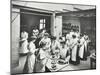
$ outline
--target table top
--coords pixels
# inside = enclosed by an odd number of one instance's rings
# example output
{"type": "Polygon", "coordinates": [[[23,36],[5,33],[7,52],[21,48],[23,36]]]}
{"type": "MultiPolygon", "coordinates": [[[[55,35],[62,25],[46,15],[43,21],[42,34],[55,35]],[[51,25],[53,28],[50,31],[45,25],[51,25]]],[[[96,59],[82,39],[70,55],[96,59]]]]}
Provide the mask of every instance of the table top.
{"type": "Polygon", "coordinates": [[[68,63],[64,64],[60,64],[56,63],[56,69],[54,69],[56,70],[52,69],[51,65],[52,67],[51,61],[52,63],[52,59],[48,59],[47,64],[46,65],[51,72],[54,72],[59,71],[65,67],[66,67],[70,64],[68,63]]]}
{"type": "Polygon", "coordinates": [[[91,58],[96,60],[96,56],[95,53],[93,53],[90,55],[90,59],[91,58]]]}

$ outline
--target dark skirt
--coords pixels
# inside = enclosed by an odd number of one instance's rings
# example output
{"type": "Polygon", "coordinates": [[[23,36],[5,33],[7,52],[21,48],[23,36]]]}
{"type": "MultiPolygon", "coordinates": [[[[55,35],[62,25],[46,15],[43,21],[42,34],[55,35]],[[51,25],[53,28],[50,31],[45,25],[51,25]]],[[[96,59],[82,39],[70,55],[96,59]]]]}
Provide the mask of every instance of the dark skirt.
{"type": "Polygon", "coordinates": [[[77,46],[77,52],[76,57],[76,61],[72,61],[71,58],[69,62],[74,65],[76,65],[80,64],[79,52],[79,46],[77,46]]]}
{"type": "Polygon", "coordinates": [[[80,60],[87,60],[88,53],[87,50],[86,51],[84,46],[84,50],[83,59],[80,60]]]}

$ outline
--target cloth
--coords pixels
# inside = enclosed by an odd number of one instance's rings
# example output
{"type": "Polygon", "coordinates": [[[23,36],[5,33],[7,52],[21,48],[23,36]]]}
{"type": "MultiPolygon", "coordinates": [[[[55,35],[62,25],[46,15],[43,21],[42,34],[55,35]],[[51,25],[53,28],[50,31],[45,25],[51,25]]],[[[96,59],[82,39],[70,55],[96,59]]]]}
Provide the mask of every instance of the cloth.
{"type": "Polygon", "coordinates": [[[53,53],[58,52],[62,49],[61,48],[60,43],[56,40],[52,42],[51,45],[51,49],[53,53]]]}
{"type": "Polygon", "coordinates": [[[31,41],[29,44],[29,46],[28,46],[30,54],[28,54],[27,64],[28,66],[27,65],[28,71],[28,73],[33,73],[34,71],[35,59],[35,54],[36,48],[34,42],[31,41]]]}
{"type": "Polygon", "coordinates": [[[70,34],[66,34],[66,39],[71,39],[71,38],[70,34]]]}
{"type": "Polygon", "coordinates": [[[80,37],[80,33],[79,32],[75,32],[76,37],[79,38],[80,37]]]}
{"type": "Polygon", "coordinates": [[[35,55],[33,54],[31,55],[29,55],[28,58],[28,73],[33,73],[34,71],[35,66],[34,68],[35,65],[35,55]]]}
{"type": "Polygon", "coordinates": [[[36,47],[34,42],[31,41],[28,46],[29,50],[29,52],[34,53],[36,51],[36,47]]]}
{"type": "Polygon", "coordinates": [[[64,48],[61,47],[60,54],[61,58],[66,58],[68,53],[68,48],[65,44],[64,48]]]}
{"type": "Polygon", "coordinates": [[[40,49],[36,59],[35,68],[35,72],[45,72],[45,67],[47,62],[47,58],[46,53],[47,55],[46,51],[44,51],[41,47],[40,49]]]}
{"type": "Polygon", "coordinates": [[[77,39],[73,39],[71,43],[71,48],[72,50],[71,55],[71,59],[72,61],[76,61],[77,57],[77,43],[78,39],[76,38],[77,39]]]}
{"type": "Polygon", "coordinates": [[[41,38],[37,38],[35,42],[34,41],[36,48],[40,48],[39,43],[41,40],[41,38]]]}
{"type": "Polygon", "coordinates": [[[69,33],[70,38],[72,38],[72,35],[75,35],[75,31],[74,33],[73,31],[69,33]]]}
{"type": "Polygon", "coordinates": [[[51,42],[50,38],[42,38],[40,42],[39,41],[39,45],[42,45],[42,49],[44,49],[48,51],[50,51],[51,42]]]}
{"type": "Polygon", "coordinates": [[[22,41],[19,43],[21,44],[19,49],[19,53],[23,54],[24,53],[28,53],[29,51],[27,47],[28,47],[28,41],[26,40],[22,41]]]}
{"type": "Polygon", "coordinates": [[[87,50],[87,43],[84,38],[83,36],[80,40],[80,44],[81,46],[79,51],[79,55],[82,60],[84,58],[84,54],[86,54],[87,50]]]}

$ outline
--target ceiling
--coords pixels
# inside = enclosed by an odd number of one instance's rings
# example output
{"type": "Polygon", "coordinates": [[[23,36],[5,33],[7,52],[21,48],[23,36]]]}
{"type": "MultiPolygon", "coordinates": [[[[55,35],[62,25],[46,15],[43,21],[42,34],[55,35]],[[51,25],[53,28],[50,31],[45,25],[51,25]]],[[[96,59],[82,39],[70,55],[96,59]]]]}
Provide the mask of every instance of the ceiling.
{"type": "Polygon", "coordinates": [[[95,9],[97,8],[93,5],[83,5],[71,4],[57,3],[46,3],[42,2],[41,4],[41,2],[27,1],[15,1],[17,0],[13,1],[12,2],[13,5],[18,5],[32,8],[45,10],[57,12],[69,12],[72,11],[70,12],[75,11],[86,10],[95,9]]]}

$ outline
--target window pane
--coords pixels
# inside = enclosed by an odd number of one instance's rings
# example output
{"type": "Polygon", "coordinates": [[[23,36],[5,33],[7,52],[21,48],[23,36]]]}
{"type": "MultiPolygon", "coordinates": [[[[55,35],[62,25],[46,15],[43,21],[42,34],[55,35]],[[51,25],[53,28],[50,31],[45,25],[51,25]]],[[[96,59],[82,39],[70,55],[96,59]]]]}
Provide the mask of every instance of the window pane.
{"type": "Polygon", "coordinates": [[[40,24],[40,29],[43,29],[43,24],[40,24]]]}
{"type": "Polygon", "coordinates": [[[43,28],[45,28],[45,24],[44,23],[43,28]]]}
{"type": "Polygon", "coordinates": [[[44,22],[45,24],[45,20],[44,18],[44,22]]]}
{"type": "Polygon", "coordinates": [[[43,19],[40,19],[40,23],[43,23],[43,19]]]}

